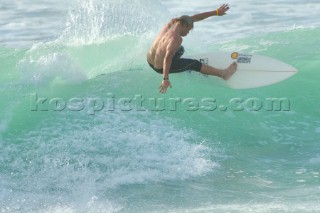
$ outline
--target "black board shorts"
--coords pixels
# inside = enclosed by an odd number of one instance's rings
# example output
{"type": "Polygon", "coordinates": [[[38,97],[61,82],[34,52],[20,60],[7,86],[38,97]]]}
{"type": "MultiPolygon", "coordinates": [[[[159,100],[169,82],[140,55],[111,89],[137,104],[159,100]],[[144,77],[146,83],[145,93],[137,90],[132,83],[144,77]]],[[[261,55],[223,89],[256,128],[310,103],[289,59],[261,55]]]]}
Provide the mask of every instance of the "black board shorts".
{"type": "MultiPolygon", "coordinates": [[[[196,71],[200,72],[202,65],[203,64],[199,61],[194,59],[191,59],[181,58],[184,52],[184,49],[182,45],[179,50],[175,53],[174,57],[173,57],[169,73],[178,73],[190,70],[196,71]]],[[[148,62],[149,66],[158,73],[161,74],[163,74],[163,69],[158,69],[148,62]]]]}

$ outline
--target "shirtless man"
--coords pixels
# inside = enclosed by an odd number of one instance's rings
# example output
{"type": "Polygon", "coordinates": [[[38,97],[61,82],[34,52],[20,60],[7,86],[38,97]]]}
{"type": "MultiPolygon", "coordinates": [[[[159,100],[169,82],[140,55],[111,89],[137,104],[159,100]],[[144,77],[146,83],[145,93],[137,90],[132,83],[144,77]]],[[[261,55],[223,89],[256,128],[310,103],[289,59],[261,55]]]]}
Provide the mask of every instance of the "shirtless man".
{"type": "Polygon", "coordinates": [[[184,48],[181,45],[183,40],[182,37],[187,36],[189,32],[193,27],[193,23],[207,18],[213,16],[224,16],[229,8],[228,4],[224,4],[219,9],[190,16],[185,15],[178,18],[172,19],[169,23],[164,26],[157,36],[147,55],[147,60],[151,68],[163,75],[163,80],[159,88],[161,93],[165,93],[168,87],[173,88],[169,80],[169,73],[177,73],[189,70],[192,70],[200,72],[204,74],[217,76],[227,80],[233,75],[237,68],[237,64],[234,62],[226,70],[221,70],[201,63],[197,60],[180,58],[184,52],[184,48]]]}

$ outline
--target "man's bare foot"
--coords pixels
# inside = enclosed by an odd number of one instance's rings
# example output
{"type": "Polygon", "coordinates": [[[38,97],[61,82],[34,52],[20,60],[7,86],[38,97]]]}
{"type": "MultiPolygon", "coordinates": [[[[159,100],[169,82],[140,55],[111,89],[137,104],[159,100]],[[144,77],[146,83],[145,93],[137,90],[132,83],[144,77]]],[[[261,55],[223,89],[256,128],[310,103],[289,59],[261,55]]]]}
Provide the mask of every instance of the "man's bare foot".
{"type": "Polygon", "coordinates": [[[232,75],[236,72],[237,68],[237,63],[235,62],[233,62],[228,68],[224,70],[222,77],[224,80],[229,80],[232,75]]]}

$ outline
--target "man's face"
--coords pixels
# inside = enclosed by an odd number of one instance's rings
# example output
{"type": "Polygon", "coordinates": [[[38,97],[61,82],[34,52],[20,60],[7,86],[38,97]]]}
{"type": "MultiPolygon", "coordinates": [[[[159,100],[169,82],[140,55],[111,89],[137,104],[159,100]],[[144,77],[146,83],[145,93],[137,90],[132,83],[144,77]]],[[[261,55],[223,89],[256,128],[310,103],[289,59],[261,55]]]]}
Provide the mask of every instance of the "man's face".
{"type": "Polygon", "coordinates": [[[192,28],[192,26],[184,25],[182,29],[182,36],[187,36],[190,31],[192,28]]]}

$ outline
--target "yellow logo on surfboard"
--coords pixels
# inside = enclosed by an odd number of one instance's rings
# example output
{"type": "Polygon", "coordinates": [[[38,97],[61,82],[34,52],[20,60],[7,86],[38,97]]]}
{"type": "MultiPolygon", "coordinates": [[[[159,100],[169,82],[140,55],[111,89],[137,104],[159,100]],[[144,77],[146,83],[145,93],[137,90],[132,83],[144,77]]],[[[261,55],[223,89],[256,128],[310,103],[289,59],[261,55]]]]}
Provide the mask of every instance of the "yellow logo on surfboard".
{"type": "Polygon", "coordinates": [[[234,59],[238,59],[239,53],[238,52],[234,52],[231,54],[231,58],[234,59]]]}

